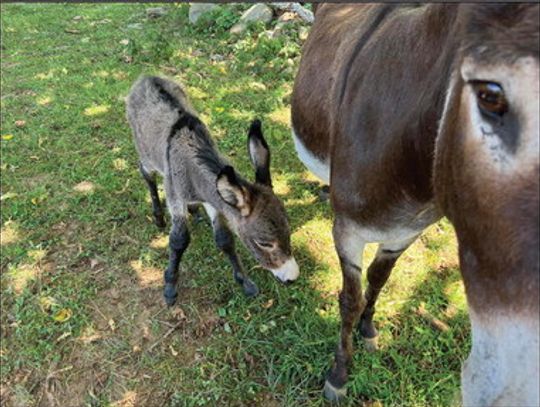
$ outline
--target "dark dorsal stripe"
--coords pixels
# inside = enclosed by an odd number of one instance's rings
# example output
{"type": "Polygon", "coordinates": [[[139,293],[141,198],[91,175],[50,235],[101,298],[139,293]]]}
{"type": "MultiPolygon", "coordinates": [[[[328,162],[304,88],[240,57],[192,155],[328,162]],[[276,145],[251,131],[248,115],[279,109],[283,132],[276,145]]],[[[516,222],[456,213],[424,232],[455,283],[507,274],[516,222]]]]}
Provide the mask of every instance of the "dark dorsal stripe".
{"type": "Polygon", "coordinates": [[[385,4],[379,11],[372,21],[370,26],[367,28],[354,47],[352,54],[343,72],[343,77],[339,97],[339,106],[341,106],[343,101],[348,82],[350,72],[355,61],[358,55],[373,34],[387,16],[395,7],[393,4],[385,4]]]}
{"type": "Polygon", "coordinates": [[[161,78],[156,77],[152,78],[152,82],[158,92],[159,98],[174,109],[182,110],[182,107],[179,101],[164,88],[161,78]]]}
{"type": "Polygon", "coordinates": [[[167,140],[166,155],[166,159],[170,169],[170,150],[173,137],[180,135],[180,131],[185,128],[186,128],[194,134],[198,141],[198,149],[195,155],[195,157],[198,163],[208,168],[213,173],[218,174],[224,166],[223,162],[220,159],[213,142],[205,126],[199,118],[186,111],[178,110],[179,117],[172,127],[167,140]]]}
{"type": "Polygon", "coordinates": [[[186,111],[179,110],[179,117],[175,123],[172,127],[170,137],[171,137],[178,133],[182,128],[187,127],[191,131],[196,132],[200,136],[206,136],[205,130],[203,125],[199,118],[193,115],[186,111]]]}

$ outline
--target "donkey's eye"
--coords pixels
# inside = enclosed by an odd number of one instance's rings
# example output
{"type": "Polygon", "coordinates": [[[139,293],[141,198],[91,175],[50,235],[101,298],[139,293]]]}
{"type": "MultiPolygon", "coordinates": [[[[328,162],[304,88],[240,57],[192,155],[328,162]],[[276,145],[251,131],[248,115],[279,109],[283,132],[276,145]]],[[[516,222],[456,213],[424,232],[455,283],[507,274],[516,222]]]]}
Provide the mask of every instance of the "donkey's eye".
{"type": "Polygon", "coordinates": [[[509,109],[508,103],[502,86],[495,82],[479,81],[469,81],[475,93],[479,110],[485,115],[492,118],[501,118],[509,109]]]}
{"type": "Polygon", "coordinates": [[[272,250],[274,249],[276,245],[275,242],[269,242],[254,240],[255,244],[261,248],[261,249],[268,250],[272,250]]]}

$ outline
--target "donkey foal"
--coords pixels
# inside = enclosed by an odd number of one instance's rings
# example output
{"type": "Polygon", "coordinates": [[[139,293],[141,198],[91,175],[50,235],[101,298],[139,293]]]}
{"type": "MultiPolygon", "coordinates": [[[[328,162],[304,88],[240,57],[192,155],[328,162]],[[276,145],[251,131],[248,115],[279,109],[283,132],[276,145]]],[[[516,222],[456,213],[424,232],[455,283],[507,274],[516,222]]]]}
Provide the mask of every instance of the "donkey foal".
{"type": "Polygon", "coordinates": [[[172,223],[169,239],[169,262],[164,274],[165,285],[164,295],[167,305],[173,305],[177,296],[176,286],[180,260],[190,240],[186,219],[189,205],[202,203],[212,223],[216,245],[228,256],[232,265],[234,278],[242,286],[246,296],[255,296],[259,289],[245,274],[235,250],[234,238],[228,227],[230,226],[261,265],[272,272],[282,282],[293,281],[299,276],[299,268],[291,252],[289,227],[283,203],[273,193],[269,166],[270,162],[270,151],[262,133],[260,121],[256,120],[251,124],[248,135],[248,150],[251,162],[255,168],[255,183],[251,183],[240,176],[218,152],[205,126],[198,118],[181,87],[175,83],[159,77],[142,77],[133,86],[127,100],[127,117],[133,133],[140,160],[140,171],[148,186],[152,201],[154,219],[157,226],[165,226],[162,207],[158,196],[155,178],[156,173],[163,177],[167,206],[171,215],[172,223]]]}

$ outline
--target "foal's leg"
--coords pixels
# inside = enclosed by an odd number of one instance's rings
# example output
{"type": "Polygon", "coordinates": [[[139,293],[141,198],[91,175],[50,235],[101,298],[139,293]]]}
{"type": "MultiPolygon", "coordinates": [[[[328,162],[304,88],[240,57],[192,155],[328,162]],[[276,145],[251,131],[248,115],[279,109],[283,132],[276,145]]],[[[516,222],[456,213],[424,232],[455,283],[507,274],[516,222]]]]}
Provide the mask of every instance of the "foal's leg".
{"type": "Polygon", "coordinates": [[[367,275],[368,285],[365,293],[366,305],[361,317],[358,327],[360,334],[363,338],[367,350],[372,351],[377,350],[377,341],[378,333],[373,324],[373,317],[375,310],[375,304],[381,290],[387,281],[397,260],[404,251],[413,243],[417,236],[413,238],[390,244],[381,244],[378,249],[375,258],[368,268],[367,275]]]}
{"type": "Polygon", "coordinates": [[[187,225],[187,220],[185,215],[172,215],[172,225],[169,237],[169,262],[164,274],[165,287],[164,288],[164,294],[165,302],[170,306],[174,304],[176,300],[177,294],[176,286],[178,278],[178,269],[182,256],[190,241],[190,237],[187,225]]]}
{"type": "Polygon", "coordinates": [[[206,211],[211,220],[216,244],[220,250],[226,254],[230,261],[232,266],[234,279],[241,285],[246,296],[253,297],[257,295],[259,291],[254,282],[249,279],[243,272],[243,268],[239,258],[238,257],[235,248],[234,236],[228,228],[225,221],[223,219],[211,205],[207,203],[203,204],[206,211]]]}
{"type": "Polygon", "coordinates": [[[339,300],[341,319],[341,337],[336,351],[334,364],[327,377],[324,390],[325,397],[330,400],[337,400],[344,396],[346,392],[345,385],[348,378],[348,370],[352,362],[353,344],[352,333],[357,324],[365,305],[365,301],[362,296],[361,283],[361,259],[365,243],[355,233],[357,226],[336,215],[336,219],[333,228],[334,241],[339,258],[342,272],[343,282],[342,290],[339,296],[339,300]]]}
{"type": "Polygon", "coordinates": [[[159,197],[155,177],[147,171],[141,163],[139,163],[139,169],[143,177],[147,184],[150,194],[152,202],[153,211],[153,215],[156,226],[160,228],[164,228],[166,224],[165,224],[162,206],[159,197]]]}

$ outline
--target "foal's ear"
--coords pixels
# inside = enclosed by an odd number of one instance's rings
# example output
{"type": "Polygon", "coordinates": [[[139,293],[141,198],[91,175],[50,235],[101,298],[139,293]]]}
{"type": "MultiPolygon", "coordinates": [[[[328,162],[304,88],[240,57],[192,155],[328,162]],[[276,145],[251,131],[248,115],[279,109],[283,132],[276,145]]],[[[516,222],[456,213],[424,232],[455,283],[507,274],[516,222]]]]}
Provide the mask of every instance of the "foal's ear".
{"type": "Polygon", "coordinates": [[[263,136],[260,120],[256,119],[251,124],[248,134],[248,150],[251,161],[256,171],[256,182],[265,185],[272,187],[270,172],[270,151],[267,143],[263,136]]]}
{"type": "Polygon", "coordinates": [[[248,216],[251,211],[251,199],[249,191],[241,185],[232,166],[225,166],[217,176],[216,185],[218,193],[223,200],[229,205],[234,207],[239,210],[242,216],[248,216]]]}

